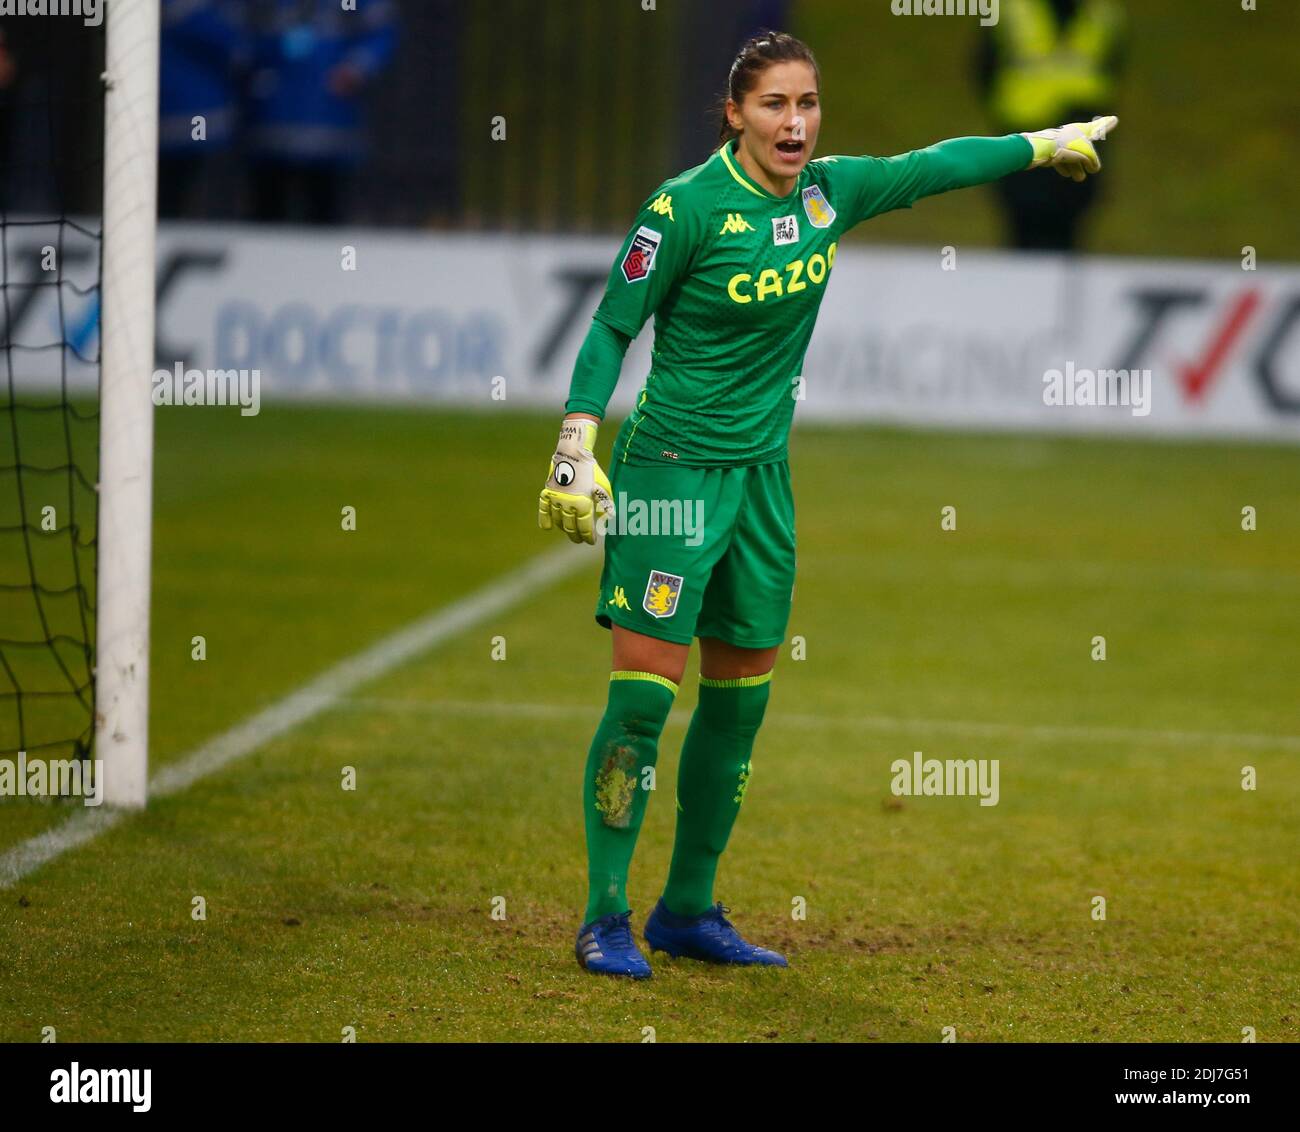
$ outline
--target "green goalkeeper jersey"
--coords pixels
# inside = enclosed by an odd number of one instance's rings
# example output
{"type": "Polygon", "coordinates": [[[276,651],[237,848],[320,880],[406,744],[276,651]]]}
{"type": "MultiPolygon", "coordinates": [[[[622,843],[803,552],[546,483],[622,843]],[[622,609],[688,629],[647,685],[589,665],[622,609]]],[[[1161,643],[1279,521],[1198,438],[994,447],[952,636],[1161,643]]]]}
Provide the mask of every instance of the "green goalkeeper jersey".
{"type": "MultiPolygon", "coordinates": [[[[652,312],[655,318],[652,366],[643,388],[615,443],[614,461],[675,463],[706,467],[769,463],[784,459],[804,359],[843,233],[866,219],[936,193],[992,180],[1028,166],[1033,148],[1020,134],[999,138],[960,138],[894,157],[826,157],[808,163],[789,196],[776,197],[746,174],[730,142],[704,163],[664,183],[646,200],[618,254],[595,319],[633,339],[652,312]]],[[[613,384],[601,392],[582,387],[576,376],[567,409],[602,413],[613,384]]]]}

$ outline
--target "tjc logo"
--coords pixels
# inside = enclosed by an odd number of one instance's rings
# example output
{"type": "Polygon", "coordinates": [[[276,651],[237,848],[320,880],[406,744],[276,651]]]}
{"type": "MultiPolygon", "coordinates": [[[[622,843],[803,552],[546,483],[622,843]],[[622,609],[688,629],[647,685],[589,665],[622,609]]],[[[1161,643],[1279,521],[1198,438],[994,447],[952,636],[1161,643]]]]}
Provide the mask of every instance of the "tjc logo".
{"type": "MultiPolygon", "coordinates": [[[[1264,302],[1259,290],[1249,289],[1226,298],[1212,324],[1212,333],[1199,358],[1176,361],[1173,376],[1186,401],[1193,404],[1202,403],[1212,385],[1221,375],[1231,354],[1245,337],[1247,329],[1255,325],[1264,302]]],[[[1300,379],[1287,388],[1280,361],[1290,336],[1300,322],[1300,294],[1282,299],[1276,321],[1261,338],[1247,365],[1271,406],[1280,413],[1300,413],[1300,379]]],[[[1116,368],[1137,369],[1151,350],[1164,327],[1179,312],[1203,306],[1212,296],[1208,289],[1157,289],[1131,292],[1139,311],[1139,325],[1116,368]]]]}

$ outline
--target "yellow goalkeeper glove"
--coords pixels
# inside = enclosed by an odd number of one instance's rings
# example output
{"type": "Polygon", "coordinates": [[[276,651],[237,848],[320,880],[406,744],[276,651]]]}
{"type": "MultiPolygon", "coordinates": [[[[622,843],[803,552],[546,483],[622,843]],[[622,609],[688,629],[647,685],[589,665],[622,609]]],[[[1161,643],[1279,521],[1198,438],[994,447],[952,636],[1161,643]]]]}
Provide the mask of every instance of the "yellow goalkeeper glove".
{"type": "Polygon", "coordinates": [[[539,497],[538,525],[545,530],[560,527],[573,542],[595,543],[595,524],[598,518],[613,519],[614,513],[610,481],[595,459],[593,452],[597,433],[597,422],[584,419],[567,419],[563,422],[558,444],[551,461],[547,482],[539,497]]]}
{"type": "Polygon", "coordinates": [[[1046,165],[1052,167],[1061,175],[1082,183],[1087,175],[1098,173],[1103,165],[1093,143],[1104,140],[1119,122],[1116,116],[1099,117],[1088,123],[1074,123],[1058,128],[1022,134],[1034,147],[1034,156],[1029,168],[1036,168],[1046,165]]]}

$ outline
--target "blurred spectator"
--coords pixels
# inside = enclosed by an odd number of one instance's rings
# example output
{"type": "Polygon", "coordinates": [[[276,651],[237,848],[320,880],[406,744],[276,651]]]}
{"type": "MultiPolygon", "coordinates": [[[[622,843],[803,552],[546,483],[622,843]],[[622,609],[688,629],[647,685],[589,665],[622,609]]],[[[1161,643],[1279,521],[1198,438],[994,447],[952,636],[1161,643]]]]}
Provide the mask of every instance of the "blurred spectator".
{"type": "Polygon", "coordinates": [[[163,0],[161,15],[159,213],[162,217],[208,217],[228,211],[231,194],[212,191],[215,156],[229,151],[236,132],[240,87],[250,59],[246,0],[163,0]],[[196,128],[194,117],[204,119],[196,128]]]}
{"type": "Polygon", "coordinates": [[[396,44],[396,10],[390,0],[356,0],[356,10],[345,10],[337,0],[261,0],[257,21],[257,61],[251,89],[249,140],[254,166],[254,215],[261,221],[303,220],[319,224],[337,223],[344,218],[344,188],[347,176],[366,154],[360,95],[390,61],[396,44]]]}
{"type": "MultiPolygon", "coordinates": [[[[997,132],[1033,131],[1112,113],[1124,115],[1117,101],[1117,81],[1121,65],[1125,15],[1116,0],[1002,0],[998,25],[981,30],[977,66],[981,92],[997,132]]],[[[1009,222],[1013,245],[1021,249],[1072,250],[1077,246],[1081,221],[1095,202],[1104,178],[1092,178],[1077,184],[1045,169],[1022,176],[1003,178],[996,186],[1009,222]]]]}

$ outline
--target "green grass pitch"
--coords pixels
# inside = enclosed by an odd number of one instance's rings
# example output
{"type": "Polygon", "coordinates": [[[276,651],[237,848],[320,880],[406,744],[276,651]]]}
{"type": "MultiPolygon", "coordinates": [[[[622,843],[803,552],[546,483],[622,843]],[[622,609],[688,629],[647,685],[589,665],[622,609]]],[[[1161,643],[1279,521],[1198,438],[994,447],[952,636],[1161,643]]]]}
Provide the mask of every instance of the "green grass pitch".
{"type": "MultiPolygon", "coordinates": [[[[456,1040],[645,1040],[832,1041],[979,1041],[1240,1041],[1247,1026],[1264,1042],[1300,1039],[1300,765],[1300,463],[1295,447],[1127,442],[799,427],[791,448],[801,554],[791,630],[807,643],[804,660],[782,653],[743,811],[720,872],[719,894],[750,938],[788,951],[789,971],[724,970],[657,958],[654,979],[641,985],[583,975],[571,954],[585,887],[579,775],[605,693],[609,638],[591,619],[599,554],[508,610],[488,617],[252,754],[0,891],[0,1040],[122,1040],[323,1041],[456,1040]],[[892,797],[890,763],[920,749],[927,757],[999,759],[1001,800],[892,797]],[[1257,508],[1258,531],[1241,530],[1242,507],[1257,508]],[[957,530],[941,531],[942,507],[957,508],[957,530]],[[357,790],[340,789],[343,767],[356,768],[357,790]],[[1106,637],[1107,659],[1091,660],[1093,637],[1106,637]],[[1255,767],[1258,789],[1242,790],[1244,766],[1255,767]]],[[[267,407],[254,419],[219,410],[158,412],[152,752],[155,772],[350,654],[564,542],[534,527],[535,503],[557,416],[267,407]],[[207,660],[191,660],[193,636],[207,638],[207,660]],[[356,507],[357,530],[341,530],[342,507],[356,507]]],[[[652,798],[630,883],[637,927],[659,893],[670,857],[676,761],[695,694],[694,656],[661,748],[658,796],[652,798]]],[[[0,852],[65,820],[73,805],[0,800],[0,852]]]]}

